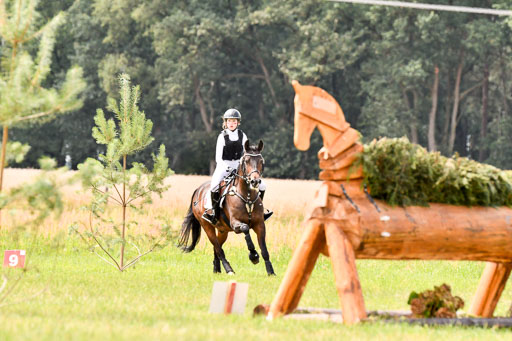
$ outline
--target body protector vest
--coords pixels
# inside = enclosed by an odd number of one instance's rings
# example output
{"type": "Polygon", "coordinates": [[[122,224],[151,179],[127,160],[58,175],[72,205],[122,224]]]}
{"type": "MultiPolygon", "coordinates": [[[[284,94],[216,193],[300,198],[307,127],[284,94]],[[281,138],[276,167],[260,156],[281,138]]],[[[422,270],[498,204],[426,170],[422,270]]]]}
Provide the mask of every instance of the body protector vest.
{"type": "Polygon", "coordinates": [[[243,147],[242,143],[243,139],[243,132],[240,130],[238,130],[238,141],[231,141],[229,138],[229,134],[224,130],[223,133],[225,144],[223,150],[222,159],[229,161],[238,160],[242,157],[243,151],[243,147]]]}

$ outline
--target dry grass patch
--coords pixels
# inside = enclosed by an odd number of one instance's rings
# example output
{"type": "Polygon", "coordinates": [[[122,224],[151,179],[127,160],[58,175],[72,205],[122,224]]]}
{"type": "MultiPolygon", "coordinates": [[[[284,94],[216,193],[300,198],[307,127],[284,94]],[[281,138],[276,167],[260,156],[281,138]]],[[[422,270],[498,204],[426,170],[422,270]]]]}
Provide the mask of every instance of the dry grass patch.
{"type": "MultiPolygon", "coordinates": [[[[267,241],[271,251],[284,245],[293,248],[297,243],[302,231],[302,223],[308,202],[313,196],[320,184],[320,181],[266,179],[267,189],[264,204],[275,212],[273,217],[267,221],[267,241]]],[[[203,183],[210,180],[210,176],[178,175],[173,175],[165,180],[172,187],[163,194],[162,199],[154,195],[153,203],[144,210],[141,214],[132,212],[129,218],[138,221],[138,226],[134,227],[133,233],[149,232],[164,221],[175,230],[179,230],[183,219],[188,209],[192,195],[195,189],[203,183]]],[[[89,213],[80,208],[90,202],[91,194],[89,190],[83,190],[79,184],[63,187],[65,207],[60,217],[50,217],[38,228],[40,232],[46,235],[54,235],[58,233],[67,232],[70,225],[76,222],[80,222],[88,226],[89,218],[89,213]]],[[[30,180],[41,172],[35,169],[23,169],[7,168],[4,174],[4,188],[8,189],[30,180]]],[[[29,213],[21,208],[12,208],[3,214],[2,227],[8,229],[26,219],[29,213]]],[[[245,245],[243,238],[231,238],[227,241],[232,245],[245,245]]],[[[113,208],[111,212],[113,219],[122,212],[113,208]]],[[[66,175],[73,176],[75,172],[69,171],[66,175]]],[[[206,238],[202,238],[201,243],[205,243],[206,238]]]]}

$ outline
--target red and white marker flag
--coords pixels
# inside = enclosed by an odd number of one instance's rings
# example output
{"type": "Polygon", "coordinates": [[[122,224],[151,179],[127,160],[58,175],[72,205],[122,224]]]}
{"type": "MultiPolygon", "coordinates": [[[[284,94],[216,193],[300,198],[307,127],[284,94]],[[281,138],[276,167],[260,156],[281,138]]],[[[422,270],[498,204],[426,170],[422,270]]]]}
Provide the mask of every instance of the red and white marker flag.
{"type": "Polygon", "coordinates": [[[3,267],[20,268],[24,268],[25,266],[26,251],[24,250],[5,250],[4,253],[3,267]]]}
{"type": "Polygon", "coordinates": [[[210,307],[209,311],[212,313],[222,313],[226,314],[235,313],[242,314],[244,311],[247,299],[248,287],[248,283],[238,283],[234,280],[229,282],[214,282],[210,307]]]}

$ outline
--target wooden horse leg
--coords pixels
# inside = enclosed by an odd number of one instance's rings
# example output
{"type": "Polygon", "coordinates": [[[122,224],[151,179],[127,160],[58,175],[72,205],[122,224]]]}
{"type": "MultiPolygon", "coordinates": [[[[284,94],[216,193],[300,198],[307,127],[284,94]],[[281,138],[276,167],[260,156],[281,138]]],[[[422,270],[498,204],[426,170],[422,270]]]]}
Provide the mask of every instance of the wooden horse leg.
{"type": "Polygon", "coordinates": [[[497,304],[502,293],[512,269],[512,263],[499,263],[487,262],[472,303],[468,313],[472,315],[484,317],[492,317],[497,304]]]}
{"type": "Polygon", "coordinates": [[[323,226],[321,222],[317,220],[309,220],[299,243],[294,252],[278,291],[270,307],[268,315],[268,319],[292,312],[297,306],[317,259],[321,249],[325,246],[325,235],[323,232],[323,226]]]}
{"type": "Polygon", "coordinates": [[[355,254],[352,245],[339,225],[333,222],[328,222],[325,226],[326,241],[334,272],[336,285],[342,309],[344,323],[349,324],[356,323],[367,317],[360,283],[358,277],[355,261],[355,254]]]}

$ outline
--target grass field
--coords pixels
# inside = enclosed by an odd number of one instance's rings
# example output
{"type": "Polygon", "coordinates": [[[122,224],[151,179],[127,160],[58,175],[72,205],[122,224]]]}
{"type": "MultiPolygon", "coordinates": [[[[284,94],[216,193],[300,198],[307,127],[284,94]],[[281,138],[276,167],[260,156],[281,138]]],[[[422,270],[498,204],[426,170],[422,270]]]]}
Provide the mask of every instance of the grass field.
{"type": "MultiPolygon", "coordinates": [[[[252,309],[258,304],[272,302],[301,231],[301,224],[307,200],[314,192],[318,183],[313,181],[290,181],[269,179],[266,204],[277,212],[267,224],[269,250],[277,276],[267,277],[263,264],[252,265],[248,259],[244,239],[238,235],[231,235],[224,249],[236,273],[235,277],[212,274],[212,248],[203,235],[197,249],[192,254],[184,254],[171,245],[147,256],[134,268],[122,273],[107,265],[95,255],[90,253],[76,235],[67,235],[67,227],[71,222],[87,218],[79,208],[89,197],[78,188],[67,188],[66,209],[60,218],[49,219],[39,230],[14,233],[8,229],[9,221],[20,217],[20,211],[11,211],[2,217],[5,226],[0,233],[0,249],[27,249],[29,268],[19,286],[9,297],[0,311],[0,340],[40,340],[55,339],[92,340],[148,339],[197,340],[275,340],[331,340],[335,339],[424,340],[472,340],[489,339],[508,340],[512,338],[512,332],[508,330],[452,327],[424,327],[376,323],[347,326],[327,321],[279,319],[269,322],[262,317],[252,317],[252,309]],[[244,314],[228,316],[208,313],[213,282],[232,280],[249,283],[248,303],[244,314]]],[[[443,283],[451,284],[453,294],[463,297],[468,309],[483,267],[483,263],[471,262],[376,261],[359,260],[357,264],[367,310],[406,310],[409,291],[421,291],[443,283]]],[[[172,186],[162,199],[157,199],[140,220],[140,228],[152,224],[155,216],[165,216],[174,228],[178,229],[194,188],[208,177],[175,175],[168,180],[172,186]]],[[[339,308],[330,261],[321,255],[300,303],[301,307],[339,308]]],[[[33,176],[36,171],[8,169],[6,175],[9,185],[33,176]]],[[[512,299],[511,291],[507,287],[498,306],[497,315],[505,315],[512,299]]],[[[21,271],[1,269],[12,280],[21,271]]]]}

